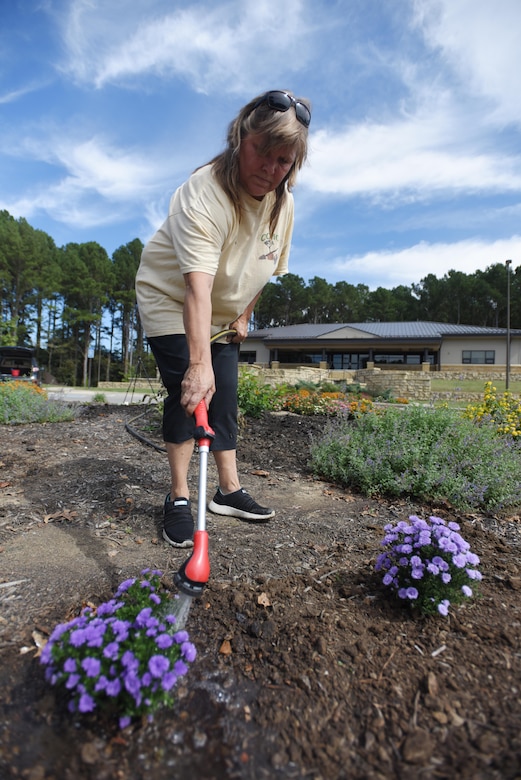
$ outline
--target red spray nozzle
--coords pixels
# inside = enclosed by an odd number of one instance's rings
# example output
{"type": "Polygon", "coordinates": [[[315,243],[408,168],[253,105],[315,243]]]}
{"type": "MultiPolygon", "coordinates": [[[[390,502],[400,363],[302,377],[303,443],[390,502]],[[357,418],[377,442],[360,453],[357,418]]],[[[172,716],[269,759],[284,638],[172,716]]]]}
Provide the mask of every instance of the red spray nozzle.
{"type": "Polygon", "coordinates": [[[188,578],[194,582],[205,584],[208,580],[210,575],[209,548],[208,541],[208,535],[206,531],[196,531],[194,534],[194,547],[193,552],[185,567],[185,572],[188,578]]]}
{"type": "Polygon", "coordinates": [[[206,531],[196,531],[194,534],[194,548],[191,556],[182,566],[176,574],[174,580],[179,589],[186,594],[193,597],[199,596],[202,592],[210,576],[210,566],[208,546],[208,535],[206,531]]]}

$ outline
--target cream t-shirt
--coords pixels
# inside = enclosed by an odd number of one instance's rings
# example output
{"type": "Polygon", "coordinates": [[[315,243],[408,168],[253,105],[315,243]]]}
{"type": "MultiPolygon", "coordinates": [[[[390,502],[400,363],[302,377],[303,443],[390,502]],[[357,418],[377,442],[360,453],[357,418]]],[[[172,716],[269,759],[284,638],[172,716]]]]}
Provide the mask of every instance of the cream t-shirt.
{"type": "Polygon", "coordinates": [[[271,278],[288,272],[288,258],[293,227],[294,204],[292,194],[288,194],[273,233],[269,231],[269,219],[275,196],[271,192],[260,201],[245,193],[242,200],[242,218],[238,220],[230,200],[212,173],[211,166],[207,165],[194,173],[172,196],[167,219],[144,248],[136,278],[136,290],[139,312],[146,335],[150,337],[184,333],[183,312],[185,289],[183,274],[199,270],[214,276],[212,295],[212,334],[227,328],[246,308],[271,278]]]}

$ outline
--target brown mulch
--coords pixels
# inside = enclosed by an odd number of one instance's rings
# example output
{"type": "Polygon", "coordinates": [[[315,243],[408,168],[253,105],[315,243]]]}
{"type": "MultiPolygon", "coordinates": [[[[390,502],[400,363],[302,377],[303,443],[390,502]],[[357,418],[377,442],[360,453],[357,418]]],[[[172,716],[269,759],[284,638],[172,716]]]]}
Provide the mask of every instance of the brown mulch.
{"type": "MultiPolygon", "coordinates": [[[[251,779],[294,778],[367,780],[456,778],[477,780],[521,778],[521,519],[457,514],[442,506],[425,507],[404,501],[371,500],[312,478],[307,465],[310,441],[323,430],[324,419],[271,413],[243,424],[239,452],[242,482],[258,500],[278,509],[273,522],[259,526],[208,514],[212,575],[202,597],[193,603],[187,626],[199,655],[178,689],[175,708],[158,713],[152,723],[137,723],[122,732],[104,716],[71,717],[58,693],[46,684],[36,655],[54,625],[75,615],[86,601],[104,601],[121,581],[149,565],[172,575],[187,557],[187,551],[170,549],[161,539],[161,511],[169,477],[165,456],[128,433],[124,423],[160,446],[156,422],[128,407],[80,407],[75,422],[43,425],[1,426],[0,487],[0,772],[2,778],[99,780],[182,777],[251,779]],[[456,519],[481,561],[484,580],[480,595],[444,618],[417,619],[387,599],[373,568],[385,525],[414,513],[456,519]]],[[[193,499],[197,498],[197,458],[191,472],[193,499]]],[[[215,484],[215,467],[210,462],[208,495],[215,484]]]]}

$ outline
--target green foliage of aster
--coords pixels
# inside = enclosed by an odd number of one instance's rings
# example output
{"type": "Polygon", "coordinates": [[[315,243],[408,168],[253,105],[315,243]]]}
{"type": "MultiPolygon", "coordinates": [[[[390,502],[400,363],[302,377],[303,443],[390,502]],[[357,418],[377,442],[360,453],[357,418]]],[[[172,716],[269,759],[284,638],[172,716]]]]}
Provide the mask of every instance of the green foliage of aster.
{"type": "Polygon", "coordinates": [[[354,423],[346,416],[338,415],[333,423],[326,427],[324,435],[313,442],[311,450],[311,466],[315,474],[370,496],[378,495],[392,497],[405,496],[424,501],[447,500],[457,509],[503,510],[521,505],[521,440],[510,437],[499,437],[490,426],[481,426],[461,417],[458,411],[409,406],[401,409],[391,407],[374,414],[357,415],[354,423]]]}
{"type": "Polygon", "coordinates": [[[470,550],[470,544],[459,534],[460,526],[453,522],[446,523],[443,519],[433,516],[426,520],[410,515],[409,522],[401,521],[394,525],[385,525],[385,536],[382,544],[386,549],[377,558],[376,571],[383,572],[383,585],[389,588],[396,597],[425,615],[439,614],[447,616],[450,604],[459,604],[473,595],[482,576],[477,567],[480,562],[479,557],[470,550]]]}
{"type": "Polygon", "coordinates": [[[151,717],[158,708],[172,705],[174,701],[174,687],[178,679],[187,673],[189,663],[195,659],[196,651],[185,630],[175,631],[175,607],[170,592],[162,587],[160,571],[143,570],[140,578],[132,578],[120,584],[113,598],[94,609],[87,608],[77,617],[67,623],[56,626],[41,654],[41,663],[46,666],[45,676],[50,683],[59,687],[68,695],[70,712],[89,713],[98,708],[107,708],[119,715],[119,724],[123,729],[134,717],[146,715],[151,717]]]}

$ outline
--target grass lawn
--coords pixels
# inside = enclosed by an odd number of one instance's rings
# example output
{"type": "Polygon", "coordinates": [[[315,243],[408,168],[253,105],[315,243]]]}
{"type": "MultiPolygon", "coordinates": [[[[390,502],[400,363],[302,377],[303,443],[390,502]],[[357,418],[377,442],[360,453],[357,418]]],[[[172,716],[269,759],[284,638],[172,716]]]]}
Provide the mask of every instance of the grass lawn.
{"type": "MultiPolygon", "coordinates": [[[[454,392],[459,391],[477,393],[483,392],[487,378],[479,379],[436,379],[433,375],[431,378],[431,388],[433,393],[438,392],[454,392]]],[[[509,392],[518,396],[521,392],[521,379],[518,378],[514,379],[510,378],[509,387],[509,392]]],[[[505,391],[505,380],[498,380],[493,382],[493,385],[499,395],[505,391]]]]}

